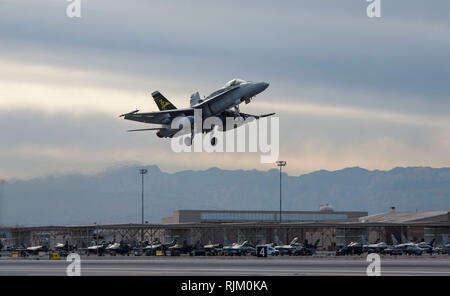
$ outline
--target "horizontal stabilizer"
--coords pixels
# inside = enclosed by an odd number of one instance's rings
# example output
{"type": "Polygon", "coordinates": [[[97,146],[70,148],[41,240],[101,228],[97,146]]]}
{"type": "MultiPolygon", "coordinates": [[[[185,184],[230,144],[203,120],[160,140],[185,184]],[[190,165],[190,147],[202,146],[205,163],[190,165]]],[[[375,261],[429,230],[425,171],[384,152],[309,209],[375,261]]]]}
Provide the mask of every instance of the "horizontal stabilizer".
{"type": "Polygon", "coordinates": [[[270,114],[265,114],[257,116],[255,116],[257,119],[271,116],[277,114],[275,113],[268,113],[270,114]]]}
{"type": "Polygon", "coordinates": [[[125,117],[127,115],[131,115],[136,113],[140,111],[136,109],[135,111],[134,109],[134,111],[123,114],[122,114],[118,117],[125,117]]]}

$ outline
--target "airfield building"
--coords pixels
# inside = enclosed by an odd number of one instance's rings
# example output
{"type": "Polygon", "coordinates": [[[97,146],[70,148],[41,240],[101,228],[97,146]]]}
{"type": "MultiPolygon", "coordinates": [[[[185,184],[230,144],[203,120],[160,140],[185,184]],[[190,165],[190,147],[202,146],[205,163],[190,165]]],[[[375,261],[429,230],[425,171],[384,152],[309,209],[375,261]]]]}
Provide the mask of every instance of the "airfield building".
{"type": "MultiPolygon", "coordinates": [[[[172,216],[163,218],[163,224],[199,223],[228,223],[251,222],[267,222],[267,223],[280,221],[280,215],[279,211],[246,211],[202,210],[176,210],[172,216]]],[[[321,210],[317,211],[283,211],[281,215],[281,221],[286,222],[322,221],[339,221],[341,220],[357,222],[359,218],[367,216],[369,212],[357,211],[335,211],[329,206],[327,207],[321,207],[321,210]]]]}
{"type": "Polygon", "coordinates": [[[199,242],[205,244],[210,242],[225,244],[247,240],[256,243],[282,242],[287,243],[297,236],[300,241],[308,240],[310,242],[320,240],[318,246],[320,250],[332,251],[351,242],[366,242],[383,241],[389,244],[394,244],[393,237],[398,241],[418,241],[422,240],[429,242],[434,239],[436,245],[442,245],[450,242],[450,211],[390,212],[368,216],[367,212],[332,211],[327,206],[320,211],[313,212],[301,211],[283,211],[281,224],[276,211],[222,211],[200,210],[183,210],[175,211],[173,215],[164,219],[164,224],[123,224],[68,226],[20,227],[2,227],[0,231],[2,244],[6,246],[29,246],[46,244],[53,246],[57,243],[68,241],[81,247],[85,247],[94,241],[124,241],[135,244],[143,239],[149,241],[159,240],[163,242],[169,242],[175,239],[179,242],[186,240],[191,243],[199,242]]]}

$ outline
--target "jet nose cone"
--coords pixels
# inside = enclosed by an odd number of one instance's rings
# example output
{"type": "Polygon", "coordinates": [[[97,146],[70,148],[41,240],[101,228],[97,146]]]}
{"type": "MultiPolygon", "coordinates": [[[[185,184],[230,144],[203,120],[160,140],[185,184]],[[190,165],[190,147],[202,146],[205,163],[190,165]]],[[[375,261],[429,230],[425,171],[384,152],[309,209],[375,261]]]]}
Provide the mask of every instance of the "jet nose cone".
{"type": "Polygon", "coordinates": [[[253,83],[249,83],[247,87],[244,89],[246,90],[244,96],[243,94],[243,98],[248,99],[249,99],[264,91],[269,85],[269,83],[263,82],[251,82],[253,83]]]}
{"type": "Polygon", "coordinates": [[[261,82],[257,83],[257,92],[259,93],[265,90],[269,85],[269,83],[264,82],[261,82]]]}

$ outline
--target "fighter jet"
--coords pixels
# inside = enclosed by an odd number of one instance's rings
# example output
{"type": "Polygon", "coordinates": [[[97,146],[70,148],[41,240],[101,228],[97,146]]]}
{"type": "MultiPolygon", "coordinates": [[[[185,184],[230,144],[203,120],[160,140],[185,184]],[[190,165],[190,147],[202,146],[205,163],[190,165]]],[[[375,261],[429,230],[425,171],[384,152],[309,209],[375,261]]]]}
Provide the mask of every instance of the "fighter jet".
{"type": "Polygon", "coordinates": [[[423,250],[425,252],[429,254],[431,254],[433,253],[435,238],[434,238],[428,243],[424,242],[426,241],[422,241],[418,243],[417,242],[417,246],[423,250]]]}
{"type": "Polygon", "coordinates": [[[105,242],[103,242],[99,244],[97,242],[93,241],[89,247],[85,250],[87,255],[94,254],[99,256],[103,256],[106,250],[106,247],[109,245],[105,242]]]}
{"type": "Polygon", "coordinates": [[[275,249],[279,251],[280,255],[290,255],[294,254],[297,249],[302,247],[300,243],[298,243],[298,237],[295,237],[289,244],[285,245],[281,245],[275,246],[275,249]]]}
{"type": "Polygon", "coordinates": [[[155,240],[145,247],[144,250],[145,255],[149,256],[154,255],[156,255],[156,251],[162,251],[166,256],[166,251],[171,247],[177,244],[176,240],[174,240],[170,243],[168,244],[164,244],[159,241],[160,240],[155,240]]]}
{"type": "Polygon", "coordinates": [[[26,252],[30,255],[37,255],[41,252],[48,252],[48,247],[44,245],[40,245],[36,246],[33,246],[26,248],[26,252]]]}
{"type": "Polygon", "coordinates": [[[364,239],[363,250],[363,252],[372,253],[381,253],[386,249],[390,247],[389,245],[384,242],[380,242],[380,241],[378,238],[374,243],[370,244],[366,239],[364,239]]]}
{"type": "Polygon", "coordinates": [[[187,240],[183,240],[183,244],[176,244],[168,248],[170,252],[171,256],[178,256],[181,254],[187,254],[191,256],[195,255],[196,256],[202,256],[206,255],[206,251],[204,247],[200,244],[200,241],[197,241],[195,245],[189,244],[187,240]]]}
{"type": "Polygon", "coordinates": [[[130,252],[131,249],[129,245],[122,241],[121,240],[118,244],[117,242],[112,243],[106,247],[105,251],[110,254],[110,255],[115,256],[118,254],[122,255],[126,255],[129,256],[130,252]]]}
{"type": "Polygon", "coordinates": [[[433,248],[433,252],[435,252],[441,254],[450,254],[450,246],[449,239],[448,235],[444,235],[443,233],[442,238],[442,244],[441,246],[437,246],[433,248]]]}
{"type": "Polygon", "coordinates": [[[352,242],[347,245],[341,248],[336,251],[336,256],[355,255],[360,255],[364,252],[363,249],[363,245],[357,242],[352,242]]]}
{"type": "Polygon", "coordinates": [[[299,256],[311,256],[315,254],[316,252],[317,247],[320,241],[318,238],[314,244],[310,244],[306,238],[303,246],[301,246],[297,247],[297,248],[292,255],[299,256]]]}
{"type": "MultiPolygon", "coordinates": [[[[220,88],[209,95],[202,100],[198,92],[191,94],[190,107],[178,109],[158,91],[153,92],[152,96],[160,111],[140,113],[136,110],[119,116],[129,120],[152,124],[159,124],[162,126],[149,128],[129,130],[130,131],[144,131],[155,130],[158,137],[163,138],[170,138],[185,135],[183,127],[186,123],[186,119],[190,124],[190,137],[187,137],[186,144],[190,145],[194,136],[194,110],[201,110],[202,122],[201,132],[206,133],[211,132],[214,127],[203,127],[203,122],[210,117],[217,117],[222,123],[222,131],[226,131],[238,127],[235,123],[226,125],[226,117],[241,118],[245,119],[250,118],[257,119],[273,115],[274,113],[259,115],[253,115],[240,112],[239,105],[244,102],[247,104],[250,103],[253,97],[262,92],[270,85],[265,82],[253,82],[240,79],[233,79],[220,88]]],[[[213,136],[210,143],[215,146],[216,140],[213,136]]]]}
{"type": "Polygon", "coordinates": [[[435,252],[442,254],[450,254],[450,244],[446,244],[441,247],[438,248],[434,248],[436,249],[432,251],[435,252]]]}
{"type": "Polygon", "coordinates": [[[379,242],[377,243],[365,245],[363,247],[364,251],[366,251],[369,253],[382,253],[385,249],[389,248],[389,245],[384,242],[379,242]]]}
{"type": "Polygon", "coordinates": [[[77,246],[75,245],[70,245],[68,241],[64,242],[66,243],[57,243],[55,247],[55,251],[59,252],[60,256],[66,256],[70,253],[76,250],[77,248],[77,246]]]}
{"type": "Polygon", "coordinates": [[[208,244],[203,246],[204,250],[205,248],[206,255],[210,256],[214,256],[222,254],[223,250],[223,244],[212,244],[210,241],[208,244]]]}
{"type": "MultiPolygon", "coordinates": [[[[429,252],[428,249],[431,249],[430,253],[431,251],[432,253],[432,246],[428,246],[428,244],[424,243],[419,243],[411,242],[406,239],[402,233],[401,235],[401,239],[402,243],[398,245],[398,242],[393,233],[392,236],[392,240],[394,245],[385,249],[384,249],[382,253],[392,255],[401,255],[405,254],[410,255],[422,255],[423,252],[429,252]]],[[[434,243],[434,239],[431,243],[432,244],[434,243]]]]}

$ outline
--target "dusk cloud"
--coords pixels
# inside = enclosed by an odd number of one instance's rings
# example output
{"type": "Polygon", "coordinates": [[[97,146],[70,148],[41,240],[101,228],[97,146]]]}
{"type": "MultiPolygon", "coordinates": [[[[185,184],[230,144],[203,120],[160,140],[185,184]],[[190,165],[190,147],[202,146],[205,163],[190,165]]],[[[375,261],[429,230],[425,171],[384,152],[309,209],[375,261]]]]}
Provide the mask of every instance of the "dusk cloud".
{"type": "Polygon", "coordinates": [[[67,1],[19,1],[5,0],[0,5],[0,107],[2,134],[0,141],[0,177],[27,177],[74,171],[87,172],[100,170],[118,163],[155,163],[168,170],[205,168],[211,166],[233,168],[236,159],[246,168],[269,168],[260,164],[256,155],[227,154],[219,159],[213,155],[173,155],[167,140],[157,139],[152,133],[129,134],[124,131],[130,128],[142,128],[141,124],[123,121],[116,116],[137,108],[149,111],[156,109],[149,93],[157,88],[180,107],[187,106],[189,95],[197,90],[205,96],[234,77],[270,82],[270,87],[250,104],[242,107],[246,113],[274,111],[280,116],[281,157],[289,161],[288,171],[297,174],[318,169],[337,169],[350,165],[357,165],[372,169],[386,169],[399,165],[449,166],[450,139],[450,55],[449,1],[382,1],[382,19],[370,19],[364,14],[368,2],[361,0],[335,1],[285,1],[276,5],[271,1],[231,1],[223,2],[201,1],[82,1],[82,19],[66,18],[67,1]],[[35,164],[32,168],[26,166],[31,161],[35,164]]]}

